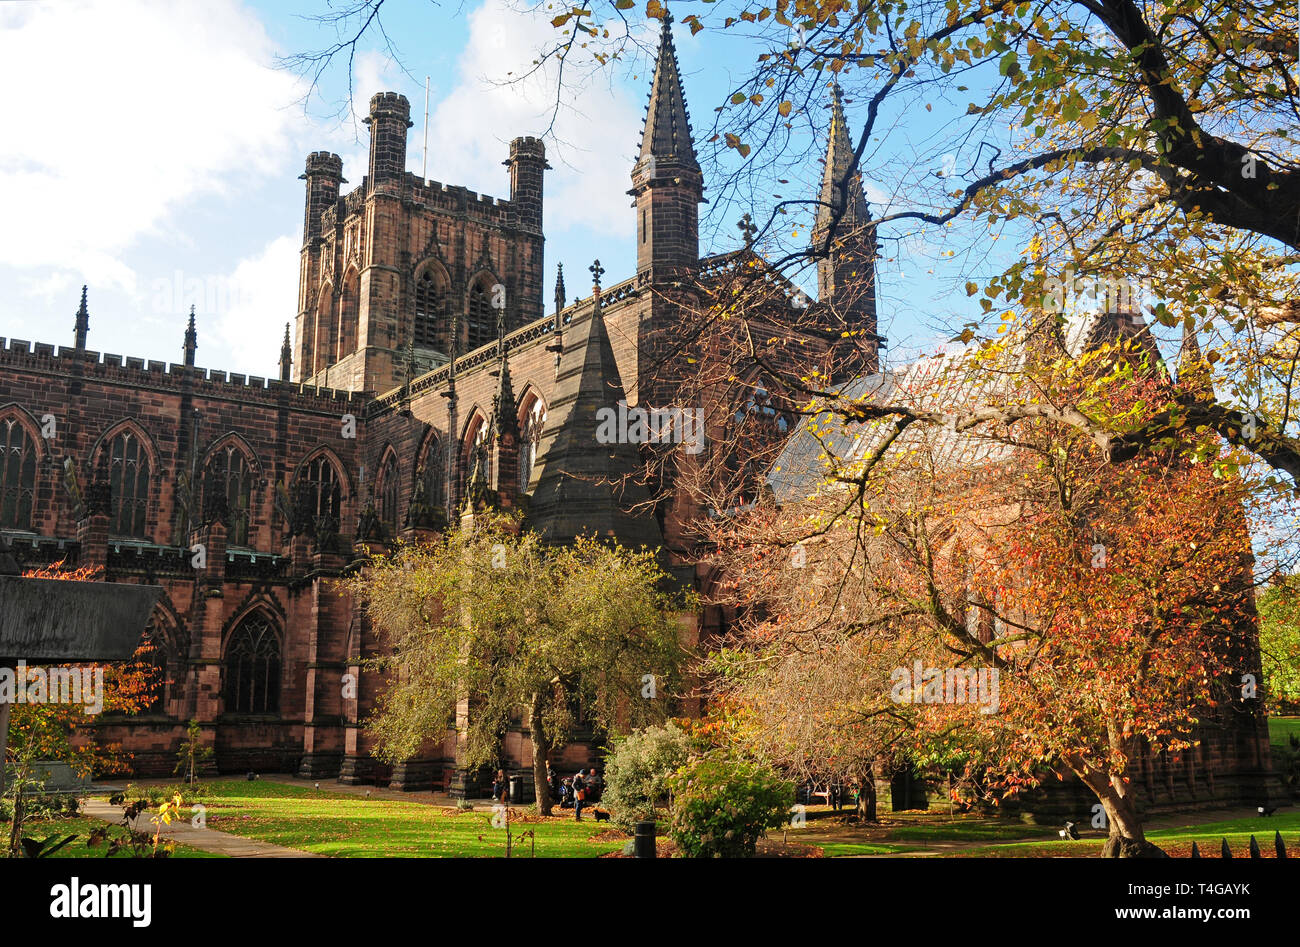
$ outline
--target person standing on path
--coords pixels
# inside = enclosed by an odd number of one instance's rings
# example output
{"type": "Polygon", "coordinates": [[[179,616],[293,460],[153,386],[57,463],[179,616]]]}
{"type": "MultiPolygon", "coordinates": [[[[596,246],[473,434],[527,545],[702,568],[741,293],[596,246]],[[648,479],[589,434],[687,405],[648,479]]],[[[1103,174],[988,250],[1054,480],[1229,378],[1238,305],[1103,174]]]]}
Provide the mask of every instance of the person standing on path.
{"type": "Polygon", "coordinates": [[[575,817],[576,821],[582,821],[581,817],[581,813],[586,794],[586,782],[583,769],[579,769],[573,780],[573,787],[575,803],[575,817]]]}

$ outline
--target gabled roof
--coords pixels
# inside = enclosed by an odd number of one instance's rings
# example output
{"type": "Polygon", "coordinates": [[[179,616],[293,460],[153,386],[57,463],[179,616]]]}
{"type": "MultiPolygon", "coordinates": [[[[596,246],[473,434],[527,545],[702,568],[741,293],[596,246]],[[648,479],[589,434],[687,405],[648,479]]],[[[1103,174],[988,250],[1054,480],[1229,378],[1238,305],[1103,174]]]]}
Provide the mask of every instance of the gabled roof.
{"type": "Polygon", "coordinates": [[[618,540],[624,547],[662,547],[664,539],[655,519],[644,506],[629,514],[629,509],[648,500],[646,489],[631,478],[618,482],[624,475],[637,473],[643,464],[637,444],[601,443],[597,437],[600,409],[614,410],[626,397],[600,308],[596,306],[585,321],[575,321],[568,330],[557,381],[557,395],[548,410],[546,425],[538,446],[536,486],[529,504],[528,524],[551,542],[566,543],[581,535],[618,540]]]}
{"type": "MultiPolygon", "coordinates": [[[[835,389],[848,401],[864,401],[883,406],[896,405],[944,414],[977,405],[1007,403],[1017,398],[1024,348],[1029,333],[1024,328],[991,360],[973,346],[954,353],[919,359],[896,370],[858,377],[835,389]]],[[[766,478],[778,503],[798,502],[821,491],[836,472],[850,472],[875,452],[893,429],[888,419],[846,424],[829,410],[801,423],[773,464],[766,478]]],[[[924,456],[936,469],[967,470],[1004,462],[1012,457],[1013,447],[976,432],[958,432],[941,425],[926,423],[910,425],[889,447],[889,457],[924,456]]],[[[1066,318],[1063,334],[1068,354],[1073,358],[1124,335],[1155,351],[1155,342],[1140,315],[1090,312],[1066,318]]]]}

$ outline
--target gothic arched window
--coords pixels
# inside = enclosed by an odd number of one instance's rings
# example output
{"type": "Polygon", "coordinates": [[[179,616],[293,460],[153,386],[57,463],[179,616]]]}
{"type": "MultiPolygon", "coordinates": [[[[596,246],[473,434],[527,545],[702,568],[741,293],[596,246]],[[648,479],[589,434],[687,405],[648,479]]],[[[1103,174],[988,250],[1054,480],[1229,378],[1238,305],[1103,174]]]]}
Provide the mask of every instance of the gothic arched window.
{"type": "Polygon", "coordinates": [[[0,420],[0,502],[0,528],[30,529],[37,469],[37,447],[26,427],[14,416],[0,420]]]}
{"type": "Polygon", "coordinates": [[[109,533],[115,536],[145,538],[150,478],[150,464],[148,455],[135,431],[126,430],[114,437],[107,449],[109,453],[109,476],[111,503],[109,533]]]}
{"type": "Polygon", "coordinates": [[[228,640],[224,665],[225,683],[224,689],[225,711],[229,713],[274,713],[279,711],[281,680],[281,652],[279,640],[271,622],[262,614],[254,613],[243,620],[228,640]]]}
{"type": "Polygon", "coordinates": [[[341,506],[341,490],[336,469],[326,456],[319,456],[310,462],[300,475],[299,484],[305,495],[308,514],[318,520],[323,517],[330,517],[336,525],[339,521],[341,506]]]}
{"type": "Polygon", "coordinates": [[[250,461],[246,454],[233,444],[227,444],[209,458],[204,475],[205,504],[223,495],[229,512],[228,531],[228,544],[235,546],[248,546],[251,512],[251,497],[253,478],[250,461]]]}
{"type": "Polygon", "coordinates": [[[522,495],[528,492],[532,474],[537,458],[537,453],[547,417],[547,408],[540,398],[534,397],[528,405],[521,419],[520,429],[521,433],[519,459],[519,491],[522,495]]]}
{"type": "Polygon", "coordinates": [[[496,337],[496,313],[492,306],[492,289],[493,283],[490,277],[484,275],[479,278],[470,289],[467,309],[468,337],[467,350],[472,350],[492,342],[496,337]]]}
{"type": "Polygon", "coordinates": [[[379,517],[390,537],[396,533],[398,526],[398,511],[400,479],[396,457],[390,453],[381,465],[378,487],[379,491],[379,517]]]}
{"type": "Polygon", "coordinates": [[[447,352],[446,316],[446,286],[430,267],[417,278],[415,288],[415,306],[412,341],[414,345],[432,348],[442,352],[447,352]]]}

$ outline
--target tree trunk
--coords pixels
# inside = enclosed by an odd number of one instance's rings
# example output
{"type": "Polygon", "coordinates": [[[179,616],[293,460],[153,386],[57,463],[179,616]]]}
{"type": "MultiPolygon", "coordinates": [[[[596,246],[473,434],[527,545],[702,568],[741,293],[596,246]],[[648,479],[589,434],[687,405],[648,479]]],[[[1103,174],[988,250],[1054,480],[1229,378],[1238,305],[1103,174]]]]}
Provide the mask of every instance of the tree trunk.
{"type": "Polygon", "coordinates": [[[549,784],[547,780],[547,762],[551,748],[542,724],[542,693],[533,693],[530,708],[530,725],[533,750],[533,770],[537,810],[541,816],[548,817],[552,815],[552,803],[549,784]]]}
{"type": "Polygon", "coordinates": [[[1094,792],[1101,803],[1106,816],[1108,831],[1108,837],[1102,851],[1102,857],[1133,858],[1156,858],[1169,857],[1162,849],[1146,840],[1131,788],[1119,777],[1109,777],[1095,770],[1079,774],[1083,781],[1094,792]]]}
{"type": "Polygon", "coordinates": [[[877,805],[877,796],[873,776],[869,773],[861,780],[858,798],[858,813],[862,821],[873,822],[878,822],[877,805]]]}
{"type": "Polygon", "coordinates": [[[1135,858],[1156,858],[1169,857],[1162,849],[1146,840],[1140,820],[1137,815],[1132,795],[1113,792],[1101,797],[1101,803],[1106,814],[1109,834],[1102,851],[1102,857],[1135,858]]]}

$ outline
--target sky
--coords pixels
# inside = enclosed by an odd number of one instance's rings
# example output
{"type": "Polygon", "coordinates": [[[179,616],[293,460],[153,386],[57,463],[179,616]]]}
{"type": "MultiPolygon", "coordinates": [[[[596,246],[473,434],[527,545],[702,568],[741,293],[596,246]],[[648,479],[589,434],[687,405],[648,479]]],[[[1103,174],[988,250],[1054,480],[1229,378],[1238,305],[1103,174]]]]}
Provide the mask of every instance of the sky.
{"type": "MultiPolygon", "coordinates": [[[[339,105],[347,100],[346,64],[340,61],[325,74],[316,95],[283,57],[330,46],[335,34],[311,16],[328,11],[324,0],[165,2],[158,0],[23,0],[0,4],[0,83],[11,91],[0,102],[0,189],[9,204],[0,237],[0,336],[70,346],[81,285],[89,285],[91,350],[179,362],[189,305],[195,303],[201,367],[274,376],[284,324],[295,316],[304,195],[300,176],[307,153],[327,149],[343,156],[347,191],[365,174],[368,129],[339,105]]],[[[547,132],[553,88],[543,80],[503,86],[499,80],[527,69],[541,43],[554,33],[547,16],[525,17],[502,0],[468,0],[460,7],[420,0],[396,0],[385,22],[394,50],[376,37],[357,52],[353,73],[357,110],[377,91],[401,91],[412,103],[407,169],[420,174],[424,164],[424,81],[430,77],[427,177],[498,197],[508,197],[507,146],[512,137],[547,132]]],[[[599,256],[611,283],[632,276],[635,261],[634,220],[627,191],[649,86],[651,62],[633,58],[566,96],[549,141],[545,204],[547,305],[556,262],[564,262],[570,297],[586,288],[586,267],[599,256]]],[[[977,317],[977,308],[920,261],[899,256],[881,265],[881,322],[896,352],[924,351],[943,341],[935,326],[977,317]]],[[[676,41],[699,148],[705,148],[700,131],[755,53],[741,44],[677,26],[676,41]]],[[[714,216],[702,252],[729,250],[740,239],[733,225],[714,216]]],[[[868,195],[886,203],[907,189],[901,179],[867,181],[868,195]]],[[[907,130],[916,141],[932,133],[940,121],[920,113],[907,130]]],[[[807,168],[807,187],[821,177],[817,166],[807,168]]],[[[657,25],[646,23],[643,37],[652,44],[657,25]]],[[[674,4],[678,20],[695,4],[674,4]]]]}

